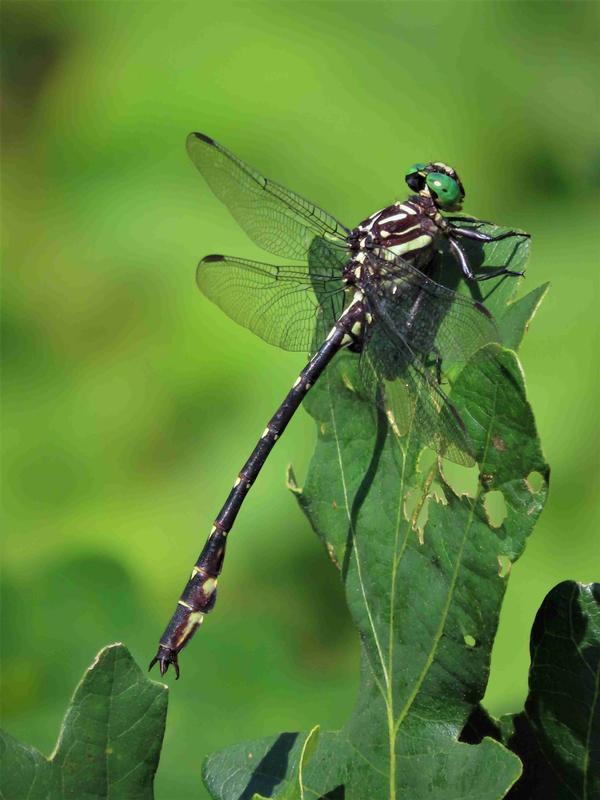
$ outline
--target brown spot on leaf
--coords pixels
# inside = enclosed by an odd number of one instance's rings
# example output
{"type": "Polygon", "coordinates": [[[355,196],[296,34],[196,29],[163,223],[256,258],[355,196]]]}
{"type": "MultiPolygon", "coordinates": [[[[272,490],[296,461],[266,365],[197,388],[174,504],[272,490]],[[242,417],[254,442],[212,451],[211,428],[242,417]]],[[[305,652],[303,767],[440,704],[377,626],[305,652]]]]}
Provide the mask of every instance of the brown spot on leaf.
{"type": "Polygon", "coordinates": [[[499,566],[498,575],[502,578],[508,577],[511,571],[512,563],[508,556],[504,555],[499,555],[497,558],[499,566]]]}
{"type": "Polygon", "coordinates": [[[494,477],[493,473],[485,473],[481,472],[479,477],[480,483],[481,481],[482,486],[486,487],[489,486],[492,482],[494,477]]]}
{"type": "Polygon", "coordinates": [[[500,452],[504,452],[507,450],[507,446],[504,440],[500,436],[496,435],[492,437],[492,444],[494,448],[500,452]]]}

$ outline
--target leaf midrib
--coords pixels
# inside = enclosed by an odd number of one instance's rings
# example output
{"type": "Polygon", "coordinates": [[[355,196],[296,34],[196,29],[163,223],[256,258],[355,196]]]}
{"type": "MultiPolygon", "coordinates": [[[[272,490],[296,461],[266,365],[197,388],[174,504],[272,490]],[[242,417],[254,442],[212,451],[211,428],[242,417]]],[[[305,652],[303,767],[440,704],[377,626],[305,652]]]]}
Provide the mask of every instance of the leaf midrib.
{"type": "MultiPolygon", "coordinates": [[[[402,723],[408,714],[427,676],[435,655],[445,627],[453,598],[457,580],[462,564],[464,549],[472,524],[476,506],[481,494],[481,487],[479,484],[477,492],[470,505],[470,509],[461,543],[444,610],[429,653],[423,668],[401,712],[395,725],[394,735],[396,735],[402,723]]],[[[496,416],[496,412],[498,396],[498,389],[494,386],[494,395],[485,442],[482,455],[482,463],[486,462],[491,440],[491,432],[493,421],[496,416]]]]}
{"type": "MultiPolygon", "coordinates": [[[[360,556],[356,545],[354,551],[357,568],[357,574],[365,607],[384,676],[385,689],[372,669],[373,679],[385,703],[390,746],[390,789],[389,800],[395,800],[395,741],[399,730],[420,691],[432,664],[448,618],[459,573],[461,569],[464,550],[471,528],[477,503],[482,492],[479,485],[477,493],[471,504],[444,609],[427,658],[419,676],[397,719],[394,721],[393,704],[393,690],[391,679],[393,672],[393,660],[391,656],[393,645],[393,605],[390,610],[390,636],[387,666],[384,660],[383,653],[366,595],[362,575],[360,556]]],[[[353,545],[356,540],[356,533],[350,512],[347,483],[337,426],[335,409],[332,400],[330,375],[327,375],[328,397],[334,437],[344,496],[346,514],[352,535],[353,545]]],[[[491,433],[497,410],[498,391],[496,386],[482,456],[482,463],[486,462],[491,442],[491,433]]],[[[395,550],[402,525],[401,514],[407,453],[403,453],[403,462],[398,501],[397,522],[395,536],[395,550]]],[[[409,532],[408,529],[401,552],[394,557],[390,595],[392,601],[395,594],[396,579],[398,568],[406,551],[409,532]]],[[[410,438],[411,430],[406,434],[410,438]]]]}

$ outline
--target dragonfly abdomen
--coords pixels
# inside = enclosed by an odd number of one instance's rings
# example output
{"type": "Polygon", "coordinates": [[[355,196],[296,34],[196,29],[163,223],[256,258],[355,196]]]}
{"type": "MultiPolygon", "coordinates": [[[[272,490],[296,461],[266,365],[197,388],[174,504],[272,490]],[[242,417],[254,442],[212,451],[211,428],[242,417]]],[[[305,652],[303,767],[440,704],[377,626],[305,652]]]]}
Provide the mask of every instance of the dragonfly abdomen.
{"type": "Polygon", "coordinates": [[[163,675],[171,664],[179,677],[178,654],[202,623],[205,615],[213,609],[216,599],[217,583],[223,564],[228,534],[249,490],[254,482],[274,445],[285,429],[306,394],[338,351],[357,342],[362,329],[364,310],[362,293],[357,291],[351,303],[340,317],[321,346],[307,364],[271,419],[236,479],[224,504],[214,522],[208,538],[179,599],[175,610],[161,638],[157,654],[150,663],[150,668],[157,662],[163,675]]]}

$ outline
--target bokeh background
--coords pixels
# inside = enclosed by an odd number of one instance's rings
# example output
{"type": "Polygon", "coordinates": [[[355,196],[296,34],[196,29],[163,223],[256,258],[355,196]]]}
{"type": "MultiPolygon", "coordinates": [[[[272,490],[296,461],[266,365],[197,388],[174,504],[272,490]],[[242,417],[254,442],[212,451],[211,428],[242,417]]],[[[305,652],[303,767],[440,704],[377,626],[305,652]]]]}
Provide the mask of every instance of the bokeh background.
{"type": "MultiPolygon", "coordinates": [[[[544,594],[562,578],[599,579],[598,519],[598,178],[598,7],[594,2],[352,3],[6,2],[2,3],[3,506],[3,726],[49,754],[74,685],[101,645],[122,639],[145,666],[217,510],[244,459],[302,364],[303,356],[278,352],[230,322],[195,289],[194,266],[203,254],[218,251],[263,258],[214,198],[184,153],[185,134],[204,130],[267,174],[319,203],[350,225],[404,193],[403,169],[416,161],[439,158],[457,166],[467,188],[467,211],[533,233],[533,255],[522,292],[550,279],[552,288],[521,350],[530,396],[553,473],[549,503],[522,559],[513,569],[494,652],[486,704],[495,715],[520,708],[526,692],[529,628],[544,594]]],[[[156,787],[161,800],[207,797],[199,775],[204,754],[235,741],[319,724],[334,728],[344,721],[357,689],[358,646],[335,574],[284,483],[285,466],[292,461],[301,482],[313,447],[313,423],[301,411],[268,462],[236,525],[217,608],[183,656],[183,679],[171,691],[168,727],[156,787]]]]}

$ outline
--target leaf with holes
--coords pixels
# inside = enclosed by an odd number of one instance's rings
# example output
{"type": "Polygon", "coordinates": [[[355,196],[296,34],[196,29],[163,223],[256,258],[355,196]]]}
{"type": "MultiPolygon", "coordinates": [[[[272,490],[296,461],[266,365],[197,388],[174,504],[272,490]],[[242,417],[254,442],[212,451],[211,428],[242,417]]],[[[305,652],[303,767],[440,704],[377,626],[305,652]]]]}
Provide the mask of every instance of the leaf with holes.
{"type": "Polygon", "coordinates": [[[146,678],[123,645],[117,644],[104,648],[87,671],[74,694],[64,719],[55,752],[48,759],[35,749],[19,742],[5,733],[1,732],[0,796],[9,800],[66,800],[70,798],[113,798],[117,800],[150,800],[153,796],[153,782],[160,755],[167,708],[167,687],[146,678]]]}
{"type": "MultiPolygon", "coordinates": [[[[291,482],[293,490],[344,581],[349,609],[360,634],[362,654],[361,683],[356,705],[342,731],[320,733],[314,754],[303,767],[300,785],[304,797],[345,800],[467,797],[477,800],[503,798],[522,772],[516,755],[491,738],[472,745],[460,739],[461,731],[485,692],[494,635],[511,564],[520,556],[546,498],[548,472],[526,396],[521,369],[514,353],[492,345],[466,365],[450,392],[475,445],[479,469],[467,470],[431,457],[412,433],[398,440],[379,415],[352,390],[357,384],[356,357],[349,353],[338,355],[305,402],[317,425],[318,441],[304,489],[291,482]]],[[[248,800],[255,794],[274,798],[286,783],[298,779],[304,734],[284,734],[222,751],[208,758],[204,769],[205,783],[216,800],[248,800]]],[[[498,283],[494,311],[499,320],[513,298],[515,288],[498,283]]]]}

